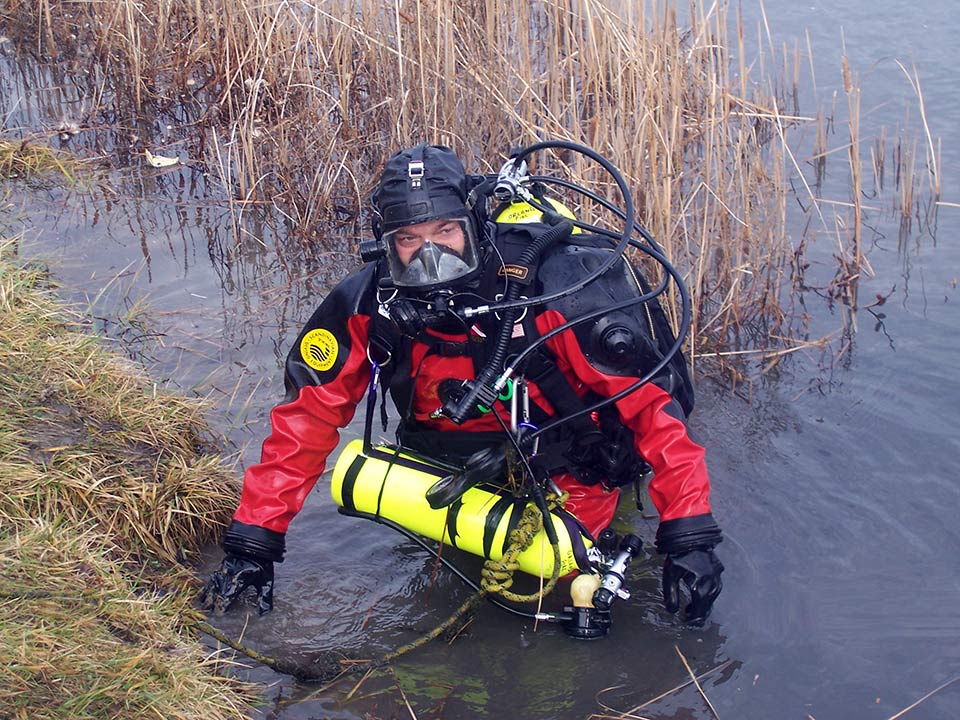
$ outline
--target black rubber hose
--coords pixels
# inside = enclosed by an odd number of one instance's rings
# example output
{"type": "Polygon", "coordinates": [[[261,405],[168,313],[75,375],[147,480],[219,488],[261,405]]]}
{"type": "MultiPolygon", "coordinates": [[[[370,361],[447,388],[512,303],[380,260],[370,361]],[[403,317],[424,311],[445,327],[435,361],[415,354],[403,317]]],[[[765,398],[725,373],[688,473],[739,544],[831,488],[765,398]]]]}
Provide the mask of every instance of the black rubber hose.
{"type": "MultiPolygon", "coordinates": [[[[583,195],[617,215],[621,220],[625,220],[624,212],[607,199],[577,184],[562,178],[550,176],[531,176],[531,181],[547,184],[555,184],[583,195]]],[[[661,247],[641,224],[634,222],[633,229],[647,241],[651,248],[662,255],[663,251],[661,247]]],[[[611,231],[591,225],[579,220],[573,220],[574,224],[582,229],[616,238],[620,236],[611,231]]],[[[630,244],[642,250],[647,250],[643,246],[638,244],[634,241],[630,244]]]]}
{"type": "MultiPolygon", "coordinates": [[[[647,245],[631,238],[629,245],[641,251],[663,267],[668,274],[675,278],[679,277],[678,273],[669,271],[676,270],[665,256],[661,247],[643,226],[635,222],[634,230],[643,237],[647,245]]],[[[582,194],[608,209],[623,220],[624,214],[610,202],[598,195],[572,182],[548,176],[536,176],[532,179],[542,184],[553,183],[582,194]]],[[[574,226],[587,232],[603,236],[616,241],[620,236],[610,230],[578,220],[572,219],[574,226]]],[[[535,200],[528,200],[530,204],[542,212],[549,212],[551,209],[544,206],[535,200]]],[[[637,278],[646,294],[651,291],[642,276],[637,278]]],[[[658,295],[665,291],[667,287],[666,282],[661,282],[654,296],[658,295]]],[[[678,286],[683,286],[678,281],[678,286]]]]}
{"type": "MultiPolygon", "coordinates": [[[[494,351],[484,369],[492,369],[494,374],[491,382],[502,369],[513,332],[513,326],[520,312],[521,307],[510,307],[504,311],[494,351]]],[[[566,238],[572,233],[573,225],[569,220],[564,220],[546,232],[525,248],[519,259],[518,264],[528,266],[537,260],[546,249],[557,242],[566,238]]],[[[522,286],[516,282],[509,282],[505,296],[507,301],[512,301],[519,297],[522,286]]]]}
{"type": "Polygon", "coordinates": [[[566,149],[587,156],[602,166],[614,180],[624,200],[623,216],[625,221],[623,231],[611,257],[586,276],[568,287],[550,294],[524,299],[505,301],[482,307],[484,312],[502,312],[511,308],[522,308],[550,302],[578,291],[607,272],[624,253],[631,239],[634,225],[635,211],[632,196],[621,173],[605,158],[586,146],[566,141],[546,141],[533,144],[520,151],[515,158],[517,165],[530,154],[545,149],[566,149]]]}
{"type": "MultiPolygon", "coordinates": [[[[520,313],[521,306],[510,306],[502,313],[500,326],[490,358],[465,393],[456,403],[444,408],[444,412],[455,424],[462,424],[477,404],[492,406],[495,395],[491,388],[502,370],[506,360],[515,322],[520,313]]],[[[519,264],[530,265],[551,245],[569,236],[573,229],[573,224],[565,219],[539,237],[524,250],[519,259],[519,264]]],[[[516,300],[521,291],[521,284],[509,281],[505,295],[508,301],[516,300]]]]}

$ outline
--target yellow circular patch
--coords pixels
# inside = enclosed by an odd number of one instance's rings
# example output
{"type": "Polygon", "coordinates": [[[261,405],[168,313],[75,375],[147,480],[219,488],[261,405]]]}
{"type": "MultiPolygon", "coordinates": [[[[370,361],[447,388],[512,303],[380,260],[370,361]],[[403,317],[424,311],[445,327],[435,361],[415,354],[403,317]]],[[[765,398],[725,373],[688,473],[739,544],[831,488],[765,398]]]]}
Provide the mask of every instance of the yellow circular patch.
{"type": "Polygon", "coordinates": [[[338,344],[334,335],[326,329],[315,329],[308,332],[301,341],[300,350],[302,358],[309,367],[319,371],[325,371],[330,369],[336,361],[338,353],[338,344]]]}

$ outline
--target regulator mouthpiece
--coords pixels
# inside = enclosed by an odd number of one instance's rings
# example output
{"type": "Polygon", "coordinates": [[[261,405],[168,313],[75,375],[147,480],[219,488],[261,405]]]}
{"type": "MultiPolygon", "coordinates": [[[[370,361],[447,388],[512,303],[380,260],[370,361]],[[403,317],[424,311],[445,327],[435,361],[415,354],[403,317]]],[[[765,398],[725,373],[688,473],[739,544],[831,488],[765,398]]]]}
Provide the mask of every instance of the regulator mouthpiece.
{"type": "Polygon", "coordinates": [[[601,579],[599,575],[588,573],[582,573],[572,581],[570,591],[571,597],[574,607],[583,607],[590,608],[594,607],[592,597],[599,588],[601,584],[601,579]]]}

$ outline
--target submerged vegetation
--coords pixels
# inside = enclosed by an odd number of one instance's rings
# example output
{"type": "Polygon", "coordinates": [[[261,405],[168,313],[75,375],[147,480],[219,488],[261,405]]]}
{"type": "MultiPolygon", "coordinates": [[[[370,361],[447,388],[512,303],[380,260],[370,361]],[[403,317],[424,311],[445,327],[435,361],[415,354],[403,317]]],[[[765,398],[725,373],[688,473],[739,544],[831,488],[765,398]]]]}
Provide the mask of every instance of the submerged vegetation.
{"type": "Polygon", "coordinates": [[[5,660],[0,673],[0,718],[241,718],[254,698],[243,684],[217,675],[217,657],[204,651],[186,623],[197,580],[184,564],[224,525],[236,502],[236,481],[207,436],[199,404],[163,393],[132,365],[103,350],[95,338],[85,335],[66,311],[56,305],[40,271],[17,267],[0,255],[0,560],[1,601],[0,650],[5,660]]]}
{"type": "Polygon", "coordinates": [[[26,142],[13,142],[0,140],[0,177],[11,179],[27,179],[46,174],[58,174],[70,181],[74,178],[76,162],[63,154],[44,146],[32,145],[26,142]]]}

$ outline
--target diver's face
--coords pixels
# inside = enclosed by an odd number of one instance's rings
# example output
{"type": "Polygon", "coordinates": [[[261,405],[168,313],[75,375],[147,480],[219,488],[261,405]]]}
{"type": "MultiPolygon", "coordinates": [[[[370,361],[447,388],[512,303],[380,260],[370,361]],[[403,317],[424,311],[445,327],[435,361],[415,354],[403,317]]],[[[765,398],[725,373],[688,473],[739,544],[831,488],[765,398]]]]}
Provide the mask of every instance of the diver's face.
{"type": "Polygon", "coordinates": [[[463,255],[465,247],[465,234],[459,221],[455,219],[440,219],[442,220],[429,221],[403,227],[395,231],[393,239],[397,257],[404,266],[409,265],[411,259],[421,247],[428,240],[436,245],[441,245],[456,253],[459,257],[463,255]]]}

